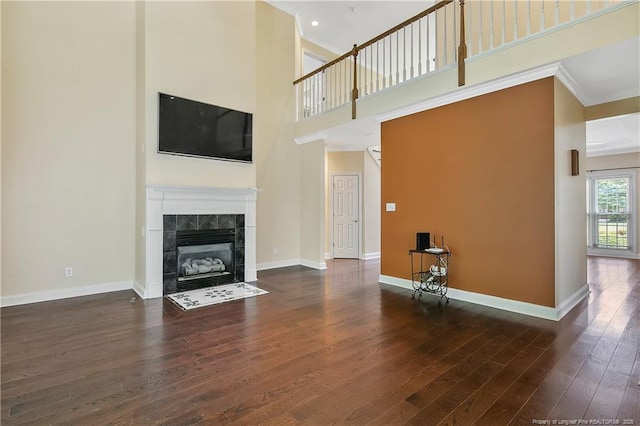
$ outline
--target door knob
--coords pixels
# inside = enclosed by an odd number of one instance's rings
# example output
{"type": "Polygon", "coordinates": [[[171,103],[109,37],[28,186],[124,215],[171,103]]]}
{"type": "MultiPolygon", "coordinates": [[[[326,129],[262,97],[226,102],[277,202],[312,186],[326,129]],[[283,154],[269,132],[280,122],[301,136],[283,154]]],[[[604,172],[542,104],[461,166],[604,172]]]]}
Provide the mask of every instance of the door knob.
{"type": "Polygon", "coordinates": [[[353,222],[358,222],[358,219],[353,219],[353,222]]]}

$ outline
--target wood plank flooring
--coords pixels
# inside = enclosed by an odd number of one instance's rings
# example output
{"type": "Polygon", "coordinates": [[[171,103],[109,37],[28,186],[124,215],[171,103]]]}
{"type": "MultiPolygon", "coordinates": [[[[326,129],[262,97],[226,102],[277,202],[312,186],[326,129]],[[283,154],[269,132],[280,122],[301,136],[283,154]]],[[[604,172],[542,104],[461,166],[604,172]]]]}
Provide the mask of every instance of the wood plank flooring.
{"type": "Polygon", "coordinates": [[[378,284],[378,261],[335,260],[325,272],[297,266],[260,272],[258,285],[271,294],[183,312],[166,299],[142,300],[127,291],[1,309],[1,421],[3,425],[34,424],[100,425],[105,424],[263,424],[284,425],[307,424],[532,425],[537,420],[591,420],[591,424],[640,424],[640,261],[594,257],[589,259],[590,296],[558,323],[452,300],[449,306],[439,307],[436,297],[413,301],[410,291],[378,284]]]}

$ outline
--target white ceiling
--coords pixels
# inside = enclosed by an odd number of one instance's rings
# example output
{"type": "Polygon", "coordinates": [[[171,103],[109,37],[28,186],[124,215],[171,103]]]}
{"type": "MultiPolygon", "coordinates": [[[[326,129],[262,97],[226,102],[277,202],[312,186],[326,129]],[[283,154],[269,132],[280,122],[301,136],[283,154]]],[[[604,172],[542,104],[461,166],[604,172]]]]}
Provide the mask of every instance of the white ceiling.
{"type": "Polygon", "coordinates": [[[640,152],[640,114],[636,113],[617,117],[590,121],[586,122],[587,138],[587,151],[590,156],[594,156],[635,152],[640,152]]]}
{"type": "MultiPolygon", "coordinates": [[[[294,16],[303,38],[337,54],[342,54],[351,49],[354,43],[361,44],[431,6],[434,1],[366,1],[362,0],[344,1],[300,1],[266,0],[271,4],[294,16]],[[310,25],[313,20],[319,21],[317,26],[310,25]]],[[[634,38],[618,44],[595,50],[563,60],[561,65],[574,81],[578,98],[586,106],[608,102],[640,95],[640,38],[634,38]]],[[[638,114],[595,121],[587,123],[587,156],[614,153],[640,151],[638,114]]],[[[353,121],[324,132],[329,150],[355,150],[380,143],[380,125],[374,118],[353,121]]]]}

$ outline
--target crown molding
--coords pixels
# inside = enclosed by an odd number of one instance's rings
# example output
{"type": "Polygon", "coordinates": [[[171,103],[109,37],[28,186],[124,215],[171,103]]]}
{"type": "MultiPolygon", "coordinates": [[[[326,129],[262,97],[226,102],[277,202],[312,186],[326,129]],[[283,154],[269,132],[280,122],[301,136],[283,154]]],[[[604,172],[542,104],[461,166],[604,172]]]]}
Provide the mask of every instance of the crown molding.
{"type": "MultiPolygon", "coordinates": [[[[376,115],[375,119],[381,122],[387,121],[408,115],[420,112],[487,94],[533,81],[552,76],[556,76],[561,66],[559,62],[549,64],[528,70],[471,86],[467,86],[448,93],[385,113],[376,115]]],[[[567,83],[572,80],[566,71],[564,71],[567,83]]]]}

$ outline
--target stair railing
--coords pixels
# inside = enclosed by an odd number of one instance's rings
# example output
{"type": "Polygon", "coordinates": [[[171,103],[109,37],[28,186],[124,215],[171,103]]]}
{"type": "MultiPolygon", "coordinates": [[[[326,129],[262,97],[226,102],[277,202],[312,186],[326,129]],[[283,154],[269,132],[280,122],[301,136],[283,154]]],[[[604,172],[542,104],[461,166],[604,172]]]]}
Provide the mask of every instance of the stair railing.
{"type": "Polygon", "coordinates": [[[361,96],[366,96],[426,74],[451,63],[455,62],[456,48],[449,44],[457,39],[455,35],[448,45],[446,37],[439,42],[436,39],[436,26],[445,25],[456,20],[458,15],[452,6],[447,15],[446,7],[455,0],[442,0],[414,17],[408,19],[376,37],[360,45],[354,45],[352,50],[294,81],[298,103],[297,121],[352,102],[352,119],[356,118],[356,101],[361,96]]]}
{"type": "Polygon", "coordinates": [[[358,99],[423,76],[442,68],[457,64],[458,72],[458,87],[465,84],[465,61],[467,57],[476,56],[520,41],[546,31],[550,31],[596,15],[614,10],[613,6],[623,7],[639,0],[485,0],[479,1],[457,0],[459,7],[455,7],[454,0],[442,0],[420,13],[361,45],[354,45],[352,50],[294,81],[297,99],[297,109],[296,120],[301,120],[351,103],[352,119],[357,117],[356,105],[358,99]]]}

